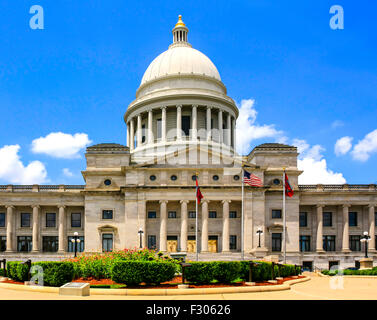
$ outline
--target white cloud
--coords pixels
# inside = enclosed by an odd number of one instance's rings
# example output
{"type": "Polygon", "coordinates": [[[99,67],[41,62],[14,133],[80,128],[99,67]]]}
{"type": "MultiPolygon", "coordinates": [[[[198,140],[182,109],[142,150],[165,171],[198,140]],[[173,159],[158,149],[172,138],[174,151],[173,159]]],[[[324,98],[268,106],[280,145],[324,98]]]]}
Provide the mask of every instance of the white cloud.
{"type": "Polygon", "coordinates": [[[342,173],[335,173],[327,167],[327,163],[322,154],[325,150],[322,146],[318,145],[311,146],[304,140],[298,139],[294,139],[292,144],[297,147],[300,154],[298,160],[298,169],[305,171],[299,176],[298,180],[299,184],[342,184],[347,183],[342,173]]]}
{"type": "Polygon", "coordinates": [[[26,167],[22,162],[18,153],[20,149],[20,145],[6,145],[0,149],[0,178],[12,184],[38,184],[42,183],[47,182],[47,172],[44,164],[39,161],[32,161],[26,167]]]}
{"type": "Polygon", "coordinates": [[[344,122],[340,120],[335,120],[331,125],[332,129],[336,129],[336,128],[344,126],[344,122]]]}
{"type": "Polygon", "coordinates": [[[283,135],[283,131],[276,130],[274,124],[268,125],[260,125],[256,124],[257,112],[254,107],[255,101],[254,99],[243,99],[239,108],[239,116],[237,120],[236,130],[237,142],[237,146],[236,146],[238,153],[242,154],[246,154],[250,152],[251,146],[251,142],[254,140],[264,138],[274,138],[274,140],[282,143],[287,139],[283,135]]]}
{"type": "Polygon", "coordinates": [[[349,152],[349,151],[352,147],[352,142],[353,138],[348,136],[346,136],[337,140],[335,144],[334,151],[337,156],[344,155],[349,152]]]}
{"type": "Polygon", "coordinates": [[[45,154],[53,157],[60,158],[65,158],[69,159],[76,158],[80,158],[79,151],[84,148],[92,142],[89,139],[87,134],[83,133],[77,133],[73,135],[60,132],[54,132],[49,134],[45,137],[41,137],[32,141],[32,151],[35,153],[45,154]]]}
{"type": "Polygon", "coordinates": [[[375,129],[375,130],[369,133],[360,141],[355,145],[352,151],[352,155],[353,159],[358,160],[363,162],[367,161],[372,153],[376,153],[377,151],[377,129],[375,129]]]}
{"type": "Polygon", "coordinates": [[[69,168],[65,168],[62,170],[64,175],[67,177],[73,177],[74,175],[70,170],[69,168]]]}

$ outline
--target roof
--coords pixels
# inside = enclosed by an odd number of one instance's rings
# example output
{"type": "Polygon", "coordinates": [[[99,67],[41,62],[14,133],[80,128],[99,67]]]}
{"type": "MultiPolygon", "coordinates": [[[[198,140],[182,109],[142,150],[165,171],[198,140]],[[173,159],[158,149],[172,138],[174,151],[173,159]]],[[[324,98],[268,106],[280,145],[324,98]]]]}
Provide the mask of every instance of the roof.
{"type": "Polygon", "coordinates": [[[98,144],[91,146],[87,147],[87,152],[100,151],[127,151],[127,152],[129,151],[129,147],[120,144],[112,143],[100,143],[102,144],[98,144]]]}
{"type": "Polygon", "coordinates": [[[254,148],[295,148],[297,147],[293,146],[277,143],[266,143],[259,145],[254,148]]]}

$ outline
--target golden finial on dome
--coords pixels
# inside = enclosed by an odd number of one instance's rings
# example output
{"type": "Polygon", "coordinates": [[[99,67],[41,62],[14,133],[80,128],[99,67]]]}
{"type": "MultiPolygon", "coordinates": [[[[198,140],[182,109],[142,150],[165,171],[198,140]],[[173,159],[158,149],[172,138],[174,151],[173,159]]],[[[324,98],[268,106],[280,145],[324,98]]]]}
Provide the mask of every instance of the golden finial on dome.
{"type": "Polygon", "coordinates": [[[182,15],[179,15],[177,25],[176,23],[175,27],[186,27],[183,21],[182,20],[182,15]]]}

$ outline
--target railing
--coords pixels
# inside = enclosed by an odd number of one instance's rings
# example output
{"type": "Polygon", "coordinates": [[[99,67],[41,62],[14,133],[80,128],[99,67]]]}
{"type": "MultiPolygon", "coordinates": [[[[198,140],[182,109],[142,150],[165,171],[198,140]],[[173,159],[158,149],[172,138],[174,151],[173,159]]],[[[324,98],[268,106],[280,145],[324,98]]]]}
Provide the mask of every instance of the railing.
{"type": "Polygon", "coordinates": [[[44,192],[48,191],[71,190],[83,190],[85,189],[85,185],[0,185],[0,192],[28,192],[33,191],[37,192],[40,191],[44,192]]]}
{"type": "Polygon", "coordinates": [[[343,184],[335,185],[336,184],[326,185],[319,184],[317,185],[299,185],[299,190],[305,191],[308,190],[320,190],[318,191],[327,190],[343,190],[350,191],[348,190],[358,191],[363,190],[367,191],[368,190],[373,190],[371,191],[377,190],[377,185],[373,184],[368,185],[364,184],[360,184],[354,185],[343,184]]]}

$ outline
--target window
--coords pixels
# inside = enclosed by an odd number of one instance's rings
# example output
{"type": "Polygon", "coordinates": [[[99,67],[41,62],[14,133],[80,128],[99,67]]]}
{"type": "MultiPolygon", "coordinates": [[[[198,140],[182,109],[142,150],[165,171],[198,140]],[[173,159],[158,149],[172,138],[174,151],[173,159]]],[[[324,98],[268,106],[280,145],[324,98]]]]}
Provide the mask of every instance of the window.
{"type": "Polygon", "coordinates": [[[350,249],[353,251],[361,251],[361,241],[360,243],[361,236],[359,235],[351,235],[349,238],[350,245],[350,249]]]}
{"type": "Polygon", "coordinates": [[[229,246],[230,250],[236,250],[237,248],[237,236],[235,235],[230,235],[230,239],[229,246]]]}
{"type": "Polygon", "coordinates": [[[189,211],[188,216],[190,218],[195,219],[196,217],[196,212],[194,211],[189,211]]]}
{"type": "Polygon", "coordinates": [[[157,139],[161,139],[162,135],[162,121],[161,119],[157,119],[157,139]]]}
{"type": "Polygon", "coordinates": [[[282,210],[278,209],[280,210],[272,210],[272,218],[275,219],[281,219],[282,217],[282,210]]]}
{"type": "Polygon", "coordinates": [[[193,175],[192,178],[193,181],[196,181],[196,175],[193,175]]]}
{"type": "MultiPolygon", "coordinates": [[[[78,240],[79,238],[80,242],[76,243],[77,247],[77,252],[84,252],[85,244],[84,240],[84,236],[78,236],[78,240]]],[[[68,252],[74,252],[75,250],[75,243],[72,242],[73,238],[74,239],[76,238],[73,236],[68,236],[68,252]]]]}
{"type": "Polygon", "coordinates": [[[113,210],[102,210],[102,219],[106,219],[109,220],[113,219],[113,210]]]}
{"type": "Polygon", "coordinates": [[[46,213],[46,227],[56,227],[56,213],[46,213]]]}
{"type": "Polygon", "coordinates": [[[110,186],[112,182],[111,181],[110,179],[106,179],[105,181],[104,179],[104,183],[106,186],[110,186]]]}
{"type": "Polygon", "coordinates": [[[71,216],[71,227],[74,228],[81,228],[81,213],[72,213],[71,216]]]}
{"type": "Polygon", "coordinates": [[[218,175],[214,175],[213,178],[214,181],[218,181],[219,180],[219,176],[218,175]]]}
{"type": "Polygon", "coordinates": [[[282,238],[282,234],[280,233],[272,233],[272,251],[279,252],[281,251],[282,238]]]}
{"type": "Polygon", "coordinates": [[[172,181],[176,181],[177,180],[177,176],[176,175],[172,175],[171,178],[172,181]]]}
{"type": "Polygon", "coordinates": [[[230,211],[229,214],[229,218],[237,218],[237,211],[230,211]]]}
{"type": "Polygon", "coordinates": [[[30,227],[31,218],[31,214],[29,213],[21,213],[21,227],[30,227]]]}
{"type": "Polygon", "coordinates": [[[300,212],[299,221],[300,228],[301,227],[307,227],[307,212],[300,212]]]}
{"type": "Polygon", "coordinates": [[[17,248],[18,252],[30,252],[32,249],[32,237],[30,236],[18,236],[17,239],[17,248]]]}
{"type": "Polygon", "coordinates": [[[323,236],[323,249],[326,251],[335,251],[335,236],[333,235],[325,235],[327,236],[323,236]]]}
{"type": "Polygon", "coordinates": [[[151,181],[155,181],[156,180],[156,176],[155,175],[151,175],[150,178],[151,181]]]}
{"type": "Polygon", "coordinates": [[[6,236],[0,236],[0,252],[5,251],[6,251],[6,236]]]}
{"type": "Polygon", "coordinates": [[[300,237],[300,250],[301,252],[305,252],[310,251],[310,236],[303,235],[301,236],[300,237]]]}
{"type": "Polygon", "coordinates": [[[349,212],[349,226],[352,227],[356,227],[357,225],[357,212],[349,212]]]}
{"type": "Polygon", "coordinates": [[[113,234],[102,234],[102,251],[105,252],[109,252],[113,250],[113,234]]]}
{"type": "Polygon", "coordinates": [[[209,211],[209,218],[216,218],[217,216],[217,212],[215,211],[209,211]]]}
{"type": "Polygon", "coordinates": [[[43,236],[42,241],[42,248],[43,252],[57,252],[58,250],[58,237],[56,236],[43,236]]]}
{"type": "Polygon", "coordinates": [[[331,227],[332,225],[332,212],[323,212],[323,226],[326,227],[331,227]]]}
{"type": "Polygon", "coordinates": [[[182,116],[182,129],[183,133],[185,136],[189,136],[190,126],[190,116],[182,116]]]}
{"type": "Polygon", "coordinates": [[[145,134],[146,132],[145,127],[146,129],[145,125],[142,125],[142,143],[145,143],[146,139],[146,135],[145,134]]]}
{"type": "Polygon", "coordinates": [[[5,227],[5,213],[0,213],[0,227],[5,227]]]}
{"type": "Polygon", "coordinates": [[[157,243],[156,240],[156,235],[148,235],[148,249],[156,250],[155,249],[157,248],[156,243],[157,243]]]}
{"type": "Polygon", "coordinates": [[[148,219],[153,219],[157,218],[156,211],[148,211],[148,219]]]}
{"type": "Polygon", "coordinates": [[[273,182],[274,185],[280,185],[280,180],[278,179],[274,179],[273,182]]]}
{"type": "Polygon", "coordinates": [[[168,214],[168,218],[174,219],[177,218],[176,211],[169,211],[168,214]]]}
{"type": "Polygon", "coordinates": [[[240,179],[240,176],[238,175],[234,175],[233,178],[236,182],[237,181],[240,179]]]}

